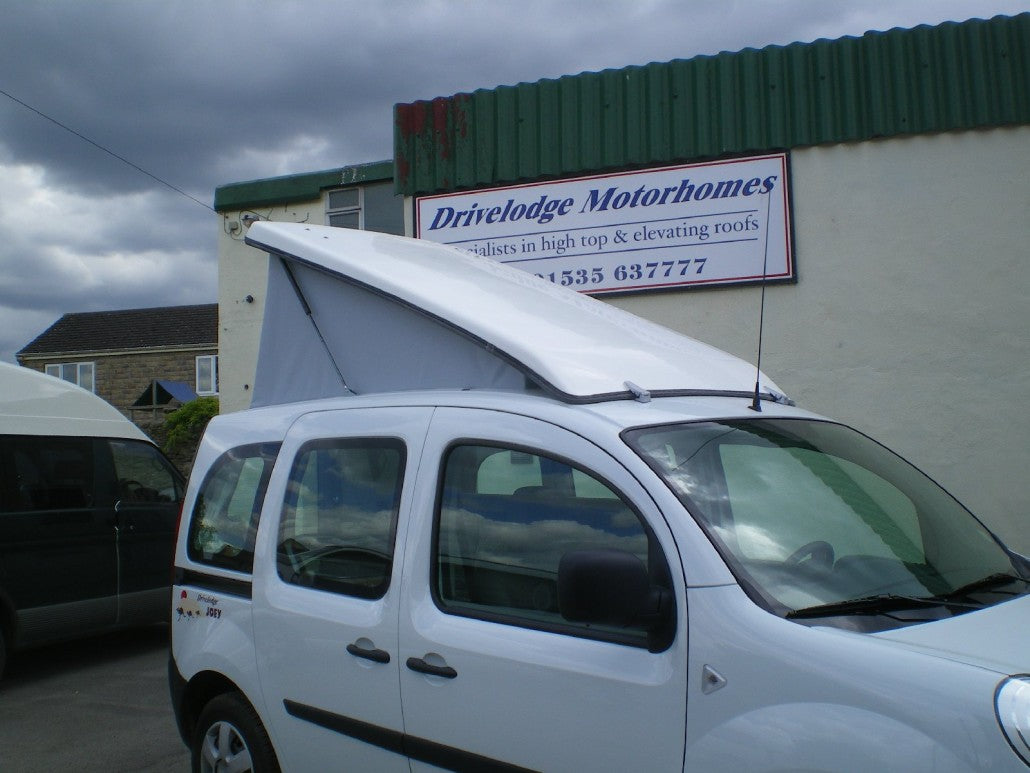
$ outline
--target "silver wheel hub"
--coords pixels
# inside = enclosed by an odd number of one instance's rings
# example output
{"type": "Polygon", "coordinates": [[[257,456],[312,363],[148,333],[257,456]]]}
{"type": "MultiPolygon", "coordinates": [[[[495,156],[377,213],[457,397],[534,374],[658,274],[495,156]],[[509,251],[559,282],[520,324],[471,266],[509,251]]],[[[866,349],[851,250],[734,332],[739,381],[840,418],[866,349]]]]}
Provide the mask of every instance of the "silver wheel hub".
{"type": "Polygon", "coordinates": [[[225,721],[220,721],[211,725],[206,732],[201,753],[200,768],[203,773],[244,773],[252,770],[251,755],[242,736],[235,726],[225,721]]]}

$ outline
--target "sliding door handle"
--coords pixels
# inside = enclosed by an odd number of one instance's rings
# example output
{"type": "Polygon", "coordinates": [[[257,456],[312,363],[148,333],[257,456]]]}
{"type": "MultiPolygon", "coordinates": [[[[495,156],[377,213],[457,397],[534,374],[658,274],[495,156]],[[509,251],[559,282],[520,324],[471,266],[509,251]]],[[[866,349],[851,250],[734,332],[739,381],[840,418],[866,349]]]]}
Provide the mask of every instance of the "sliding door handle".
{"type": "Polygon", "coordinates": [[[391,659],[389,653],[381,649],[372,647],[368,648],[362,647],[355,643],[347,644],[347,652],[354,656],[375,662],[384,664],[389,663],[391,659]]]}
{"type": "Polygon", "coordinates": [[[449,679],[453,679],[458,675],[454,668],[444,665],[445,666],[432,665],[421,658],[409,657],[406,662],[407,667],[412,670],[417,672],[449,679]]]}

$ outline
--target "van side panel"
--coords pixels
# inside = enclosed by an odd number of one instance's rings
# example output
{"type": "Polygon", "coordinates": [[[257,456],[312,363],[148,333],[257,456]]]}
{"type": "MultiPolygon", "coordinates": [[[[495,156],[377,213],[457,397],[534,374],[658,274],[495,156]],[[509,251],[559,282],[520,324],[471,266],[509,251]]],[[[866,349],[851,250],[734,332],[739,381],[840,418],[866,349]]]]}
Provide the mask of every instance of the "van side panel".
{"type": "Polygon", "coordinates": [[[91,438],[15,436],[0,436],[0,585],[16,612],[15,644],[20,646],[114,624],[117,605],[117,575],[115,534],[112,510],[99,498],[96,483],[99,472],[91,438]]]}
{"type": "Polygon", "coordinates": [[[796,770],[803,759],[807,770],[923,770],[945,773],[1026,769],[1003,743],[997,743],[999,730],[990,706],[999,674],[961,663],[899,648],[872,636],[824,627],[807,627],[769,614],[752,603],[738,586],[692,588],[689,598],[691,621],[690,674],[700,677],[692,686],[688,699],[686,770],[741,770],[766,772],[796,770]],[[704,674],[717,674],[721,681],[706,683],[704,674]]]}
{"type": "Polygon", "coordinates": [[[109,464],[110,474],[104,478],[110,482],[113,519],[117,533],[118,586],[119,595],[118,623],[168,619],[168,599],[182,486],[178,474],[167,459],[153,445],[133,440],[111,439],[98,442],[98,463],[109,464]]]}

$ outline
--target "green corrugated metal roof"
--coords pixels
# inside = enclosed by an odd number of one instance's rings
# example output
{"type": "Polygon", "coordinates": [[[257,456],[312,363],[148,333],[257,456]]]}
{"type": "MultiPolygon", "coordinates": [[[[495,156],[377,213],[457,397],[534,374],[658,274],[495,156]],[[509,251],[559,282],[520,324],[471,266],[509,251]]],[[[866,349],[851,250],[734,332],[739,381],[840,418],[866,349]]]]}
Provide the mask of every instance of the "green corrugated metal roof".
{"type": "Polygon", "coordinates": [[[226,211],[279,205],[316,199],[323,189],[389,180],[393,177],[393,161],[382,161],[315,172],[229,184],[217,188],[215,192],[214,210],[226,211]]]}
{"type": "Polygon", "coordinates": [[[398,192],[410,195],[597,171],[818,144],[981,127],[1030,123],[1030,12],[1015,16],[868,33],[862,36],[753,49],[539,81],[394,106],[395,185],[398,192]]]}

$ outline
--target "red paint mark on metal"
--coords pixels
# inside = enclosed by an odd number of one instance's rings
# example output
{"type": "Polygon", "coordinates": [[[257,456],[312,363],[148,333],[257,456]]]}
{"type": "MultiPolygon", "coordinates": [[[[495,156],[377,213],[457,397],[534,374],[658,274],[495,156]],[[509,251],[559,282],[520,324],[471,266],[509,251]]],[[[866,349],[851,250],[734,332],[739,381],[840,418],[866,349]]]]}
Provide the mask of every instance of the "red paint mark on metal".
{"type": "Polygon", "coordinates": [[[396,125],[403,139],[409,139],[415,135],[419,134],[425,129],[425,102],[417,102],[409,104],[400,104],[396,105],[397,115],[396,125]]]}
{"type": "Polygon", "coordinates": [[[406,158],[398,154],[395,160],[395,168],[398,182],[405,186],[408,182],[411,170],[411,165],[406,158]]]}
{"type": "Polygon", "coordinates": [[[452,148],[450,135],[448,129],[448,116],[450,112],[450,100],[446,98],[433,99],[432,106],[433,140],[435,147],[436,155],[442,160],[447,160],[451,157],[452,148]]]}
{"type": "MultiPolygon", "coordinates": [[[[441,97],[428,101],[420,101],[408,104],[396,104],[395,109],[395,127],[398,141],[395,156],[395,168],[399,184],[406,186],[418,171],[420,149],[425,151],[424,160],[433,159],[440,162],[449,162],[453,157],[456,141],[466,139],[469,132],[469,111],[472,94],[459,94],[452,97],[441,97]]],[[[450,183],[443,181],[445,187],[450,183]]]]}

